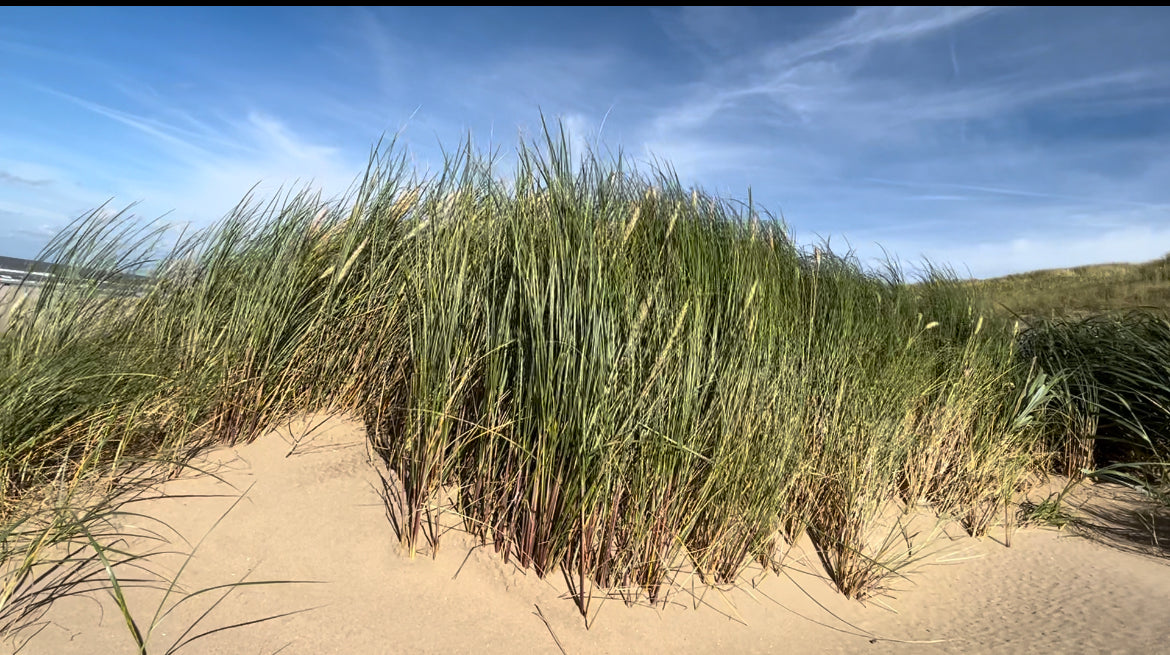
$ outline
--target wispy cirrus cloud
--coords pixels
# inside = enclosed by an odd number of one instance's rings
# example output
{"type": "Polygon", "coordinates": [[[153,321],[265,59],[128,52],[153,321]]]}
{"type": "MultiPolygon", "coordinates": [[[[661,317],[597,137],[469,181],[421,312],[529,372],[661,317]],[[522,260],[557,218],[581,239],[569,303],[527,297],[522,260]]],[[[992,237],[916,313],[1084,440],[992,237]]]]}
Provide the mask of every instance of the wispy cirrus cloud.
{"type": "MultiPolygon", "coordinates": [[[[802,34],[780,41],[705,52],[703,74],[653,118],[646,130],[648,143],[666,145],[666,157],[695,161],[697,177],[721,175],[729,166],[719,155],[747,142],[761,147],[739,153],[738,169],[772,173],[770,180],[755,185],[757,197],[785,208],[785,214],[806,236],[844,235],[869,255],[883,256],[877,245],[964,262],[980,274],[1000,273],[1034,255],[1038,261],[1101,261],[1128,252],[1127,258],[1170,252],[1170,237],[1157,227],[1170,219],[1170,195],[1158,180],[1170,161],[1165,152],[1150,151],[1170,144],[1170,125],[1153,115],[1170,109],[1170,51],[1153,29],[1117,16],[1108,21],[1029,10],[975,8],[861,8],[809,26],[802,34]],[[1113,228],[1108,244],[1143,235],[1142,249],[1088,248],[1105,228],[1113,228]],[[1021,236],[1029,229],[1050,239],[1021,236]]],[[[691,29],[698,36],[706,24],[717,27],[704,41],[720,45],[718,10],[704,10],[691,29]]],[[[674,29],[686,31],[688,22],[676,19],[674,29]]]]}
{"type": "Polygon", "coordinates": [[[775,49],[768,59],[777,60],[781,66],[801,61],[808,58],[833,52],[846,47],[862,47],[876,44],[917,39],[961,24],[994,11],[995,7],[939,7],[911,6],[907,7],[869,7],[859,9],[843,20],[806,38],[801,39],[790,45],[783,45],[775,49]]]}
{"type": "MultiPolygon", "coordinates": [[[[926,186],[936,189],[943,189],[972,192],[974,194],[987,194],[1031,198],[1057,200],[1108,206],[1126,206],[1160,210],[1170,210],[1170,203],[1150,203],[1126,199],[1095,196],[1074,196],[1033,191],[1022,189],[1002,188],[965,184],[943,183],[934,183],[927,185],[902,182],[877,178],[865,178],[863,182],[872,182],[877,184],[910,188],[926,186]]],[[[935,198],[956,199],[971,199],[973,195],[965,196],[930,196],[935,198]]]]}
{"type": "MultiPolygon", "coordinates": [[[[752,49],[746,54],[735,54],[709,64],[710,70],[688,98],[657,118],[655,127],[662,131],[701,126],[725,110],[753,97],[763,97],[798,116],[830,109],[855,94],[856,88],[847,84],[847,77],[864,63],[859,52],[872,45],[918,39],[989,13],[989,8],[876,7],[861,9],[842,20],[796,40],[767,47],[752,49]]],[[[704,25],[687,26],[695,34],[703,34],[704,25]]],[[[719,10],[709,10],[703,13],[707,19],[719,10]]]]}
{"type": "Polygon", "coordinates": [[[42,187],[51,184],[53,180],[45,179],[32,179],[23,177],[0,169],[0,183],[5,183],[30,187],[42,187]]]}
{"type": "Polygon", "coordinates": [[[283,120],[257,110],[232,119],[167,120],[183,111],[161,104],[137,110],[114,107],[59,92],[45,90],[95,118],[100,130],[133,147],[90,156],[33,147],[26,153],[30,158],[54,161],[54,179],[61,180],[50,188],[48,179],[31,179],[0,171],[0,184],[19,185],[25,190],[6,204],[0,196],[0,207],[8,207],[8,223],[28,225],[10,230],[10,243],[29,243],[19,254],[30,255],[36,244],[85,211],[106,202],[116,209],[133,204],[135,213],[147,219],[167,215],[169,220],[203,225],[222,216],[253,190],[263,198],[284,187],[311,186],[333,196],[345,192],[364,165],[363,153],[343,153],[339,147],[320,143],[294,132],[283,120]]]}

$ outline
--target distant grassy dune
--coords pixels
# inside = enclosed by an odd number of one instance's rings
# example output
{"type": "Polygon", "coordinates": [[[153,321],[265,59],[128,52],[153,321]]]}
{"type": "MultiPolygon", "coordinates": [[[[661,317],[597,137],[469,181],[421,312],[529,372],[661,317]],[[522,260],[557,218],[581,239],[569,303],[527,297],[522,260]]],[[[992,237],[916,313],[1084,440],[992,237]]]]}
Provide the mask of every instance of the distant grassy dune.
{"type": "Polygon", "coordinates": [[[1106,264],[1034,271],[974,282],[995,305],[1021,316],[1038,318],[1077,317],[1109,311],[1139,308],[1170,309],[1170,255],[1157,260],[1138,264],[1106,264]]]}

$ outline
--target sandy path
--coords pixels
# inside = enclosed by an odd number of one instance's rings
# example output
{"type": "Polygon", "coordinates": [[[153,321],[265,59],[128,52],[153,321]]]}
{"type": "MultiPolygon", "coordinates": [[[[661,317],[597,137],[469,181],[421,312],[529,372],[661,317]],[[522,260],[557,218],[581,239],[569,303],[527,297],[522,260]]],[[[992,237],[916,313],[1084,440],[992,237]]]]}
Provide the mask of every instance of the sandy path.
{"type": "MultiPolygon", "coordinates": [[[[360,425],[333,420],[311,434],[288,456],[291,442],[305,426],[283,430],[241,447],[214,451],[200,459],[247,496],[209,533],[240,493],[208,476],[168,482],[162,490],[172,497],[132,504],[129,508],[163,520],[193,543],[208,534],[180,580],[188,590],[234,582],[250,572],[249,580],[314,580],[320,583],[238,588],[200,622],[196,632],[302,609],[306,611],[198,639],[179,652],[202,653],[559,653],[556,637],[566,653],[715,652],[1156,652],[1170,639],[1170,561],[1105,546],[1064,531],[1018,530],[1009,549],[992,539],[943,538],[881,604],[849,602],[832,590],[820,569],[799,556],[786,576],[762,575],[731,590],[688,588],[675,594],[669,608],[627,607],[618,600],[604,600],[587,631],[559,576],[543,581],[503,563],[489,548],[478,548],[462,533],[447,534],[438,557],[407,560],[398,548],[379,494],[380,480],[367,456],[360,425]]],[[[59,600],[42,619],[46,627],[21,652],[50,654],[134,652],[129,633],[108,594],[59,600]]],[[[150,637],[150,652],[164,652],[218,597],[211,593],[191,599],[157,626],[150,637]]],[[[161,596],[158,592],[135,590],[129,600],[144,630],[161,596]]],[[[182,563],[178,557],[159,556],[150,565],[173,571],[182,563]]]]}

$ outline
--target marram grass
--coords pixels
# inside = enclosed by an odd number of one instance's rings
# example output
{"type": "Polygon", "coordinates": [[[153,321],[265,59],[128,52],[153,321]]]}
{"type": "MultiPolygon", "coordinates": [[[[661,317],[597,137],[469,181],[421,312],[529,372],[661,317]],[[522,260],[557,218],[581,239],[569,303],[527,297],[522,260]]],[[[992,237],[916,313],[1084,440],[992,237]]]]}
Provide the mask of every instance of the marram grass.
{"type": "Polygon", "coordinates": [[[521,146],[509,176],[465,146],[436,177],[414,178],[391,149],[378,151],[367,173],[340,202],[300,192],[262,204],[249,199],[217,225],[182,237],[99,211],[85,217],[56,239],[42,257],[58,263],[58,276],[15,312],[0,341],[0,492],[8,511],[56,480],[100,477],[143,458],[178,461],[207,444],[250,440],[289,416],[320,410],[363,415],[373,444],[398,482],[396,519],[409,552],[437,547],[439,500],[449,498],[470,532],[539,575],[564,571],[585,613],[593,587],[639,589],[659,601],[682,557],[712,583],[732,583],[751,558],[770,563],[779,545],[808,535],[840,591],[856,598],[872,594],[898,565],[870,534],[888,505],[928,507],[979,535],[1000,519],[1029,474],[1047,461],[1046,412],[1051,384],[1015,351],[1013,327],[985,313],[975,293],[938,270],[917,284],[866,270],[851,256],[800,248],[763,209],[684,188],[667,170],[642,175],[623,162],[571,156],[563,136],[548,131],[540,144],[521,146]]]}

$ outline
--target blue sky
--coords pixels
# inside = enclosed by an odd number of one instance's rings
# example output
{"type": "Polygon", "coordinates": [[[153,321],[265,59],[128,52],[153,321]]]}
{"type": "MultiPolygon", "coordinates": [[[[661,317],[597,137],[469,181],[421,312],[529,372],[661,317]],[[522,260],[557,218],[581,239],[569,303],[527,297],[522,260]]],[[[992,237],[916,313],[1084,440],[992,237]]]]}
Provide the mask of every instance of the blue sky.
{"type": "Polygon", "coordinates": [[[925,256],[978,276],[1109,261],[1143,261],[1170,253],[1170,9],[1013,9],[915,8],[785,9],[0,9],[0,254],[30,256],[66,221],[109,200],[116,209],[136,201],[136,214],[203,225],[225,214],[253,184],[269,194],[285,183],[311,181],[328,193],[342,192],[362,169],[379,135],[398,132],[420,172],[441,162],[439,144],[454,146],[470,132],[476,145],[509,148],[539,127],[540,112],[563,121],[577,143],[599,143],[645,162],[653,155],[672,163],[684,181],[724,195],[753,198],[784,218],[802,243],[829,237],[834,249],[850,246],[865,258],[888,252],[911,265],[925,256]]]}

